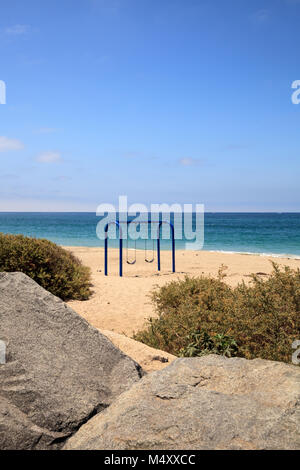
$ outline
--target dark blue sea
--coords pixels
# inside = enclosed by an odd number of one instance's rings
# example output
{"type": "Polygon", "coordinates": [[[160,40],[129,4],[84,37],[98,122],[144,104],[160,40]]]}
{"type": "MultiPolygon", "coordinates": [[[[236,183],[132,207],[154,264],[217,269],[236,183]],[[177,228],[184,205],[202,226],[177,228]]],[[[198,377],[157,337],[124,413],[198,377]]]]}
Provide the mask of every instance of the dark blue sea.
{"type": "MultiPolygon", "coordinates": [[[[204,242],[203,249],[213,251],[236,252],[300,256],[300,213],[204,213],[204,242]]],[[[94,213],[7,213],[1,212],[0,217],[0,232],[25,235],[48,239],[58,244],[66,246],[103,246],[103,240],[97,239],[96,228],[100,218],[94,213]]],[[[187,239],[176,240],[176,249],[185,249],[187,239]]],[[[162,240],[161,249],[171,249],[170,240],[162,240]]],[[[137,240],[136,245],[137,249],[144,249],[145,240],[137,240]]],[[[110,241],[111,246],[117,246],[117,240],[110,241]]],[[[135,242],[130,241],[130,249],[135,242]]],[[[199,248],[199,244],[195,243],[195,249],[199,248]]],[[[149,249],[152,242],[147,241],[149,249]]]]}

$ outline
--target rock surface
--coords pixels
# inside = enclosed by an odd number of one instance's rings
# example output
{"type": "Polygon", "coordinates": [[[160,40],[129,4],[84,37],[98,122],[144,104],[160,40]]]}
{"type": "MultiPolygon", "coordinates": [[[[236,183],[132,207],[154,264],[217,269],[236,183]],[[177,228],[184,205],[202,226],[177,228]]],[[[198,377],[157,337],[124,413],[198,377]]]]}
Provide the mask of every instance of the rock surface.
{"type": "Polygon", "coordinates": [[[6,343],[6,364],[0,364],[0,449],[44,449],[61,447],[65,439],[74,432],[93,415],[110,405],[119,395],[141,379],[142,372],[140,366],[117,348],[103,335],[89,324],[62,301],[45,290],[24,274],[20,273],[0,273],[0,339],[6,343]]]}
{"type": "Polygon", "coordinates": [[[300,449],[300,367],[258,359],[250,361],[240,358],[227,359],[219,356],[210,355],[200,358],[178,359],[166,368],[148,375],[119,397],[109,408],[86,423],[65,444],[64,449],[161,449],[165,450],[180,449],[300,449]]]}

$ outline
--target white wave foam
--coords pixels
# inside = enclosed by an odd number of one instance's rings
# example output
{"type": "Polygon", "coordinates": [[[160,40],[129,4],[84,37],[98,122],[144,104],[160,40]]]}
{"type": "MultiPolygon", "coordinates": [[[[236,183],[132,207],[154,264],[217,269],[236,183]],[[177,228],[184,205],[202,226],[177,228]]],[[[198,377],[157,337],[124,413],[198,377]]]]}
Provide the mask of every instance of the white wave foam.
{"type": "Polygon", "coordinates": [[[267,257],[282,258],[300,260],[300,256],[298,255],[282,253],[279,254],[275,253],[271,253],[251,252],[236,251],[216,250],[203,250],[213,253],[235,254],[248,255],[254,255],[267,257]]]}

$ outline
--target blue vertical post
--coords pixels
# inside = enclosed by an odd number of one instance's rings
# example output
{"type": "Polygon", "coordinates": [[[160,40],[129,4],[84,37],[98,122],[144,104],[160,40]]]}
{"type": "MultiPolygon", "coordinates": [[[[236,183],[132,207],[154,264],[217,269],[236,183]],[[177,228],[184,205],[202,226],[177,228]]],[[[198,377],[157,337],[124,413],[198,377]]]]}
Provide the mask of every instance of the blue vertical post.
{"type": "MultiPolygon", "coordinates": [[[[159,231],[158,229],[157,245],[157,257],[158,271],[162,270],[161,269],[160,256],[160,230],[159,231]]],[[[159,225],[159,230],[160,228],[160,227],[159,225]]]]}
{"type": "Polygon", "coordinates": [[[120,226],[119,227],[119,262],[119,276],[122,277],[123,275],[123,255],[122,257],[123,243],[122,234],[120,226]]]}
{"type": "Polygon", "coordinates": [[[175,273],[175,232],[173,224],[170,223],[172,235],[172,272],[175,273]]]}
{"type": "Polygon", "coordinates": [[[122,256],[123,246],[122,231],[119,222],[115,221],[114,221],[107,223],[104,230],[105,234],[105,243],[104,250],[105,248],[104,259],[104,268],[105,276],[109,275],[108,274],[108,231],[109,225],[114,224],[119,228],[119,274],[121,278],[123,274],[123,254],[122,256]]]}
{"type": "Polygon", "coordinates": [[[109,275],[108,274],[107,260],[108,256],[107,257],[108,244],[107,235],[108,223],[105,228],[105,256],[104,260],[105,276],[109,275]]]}
{"type": "Polygon", "coordinates": [[[175,234],[174,225],[170,222],[164,221],[160,221],[159,223],[157,237],[157,253],[158,267],[158,271],[162,270],[161,269],[160,254],[160,229],[163,223],[167,223],[169,224],[171,228],[172,246],[172,272],[175,273],[175,234]]]}

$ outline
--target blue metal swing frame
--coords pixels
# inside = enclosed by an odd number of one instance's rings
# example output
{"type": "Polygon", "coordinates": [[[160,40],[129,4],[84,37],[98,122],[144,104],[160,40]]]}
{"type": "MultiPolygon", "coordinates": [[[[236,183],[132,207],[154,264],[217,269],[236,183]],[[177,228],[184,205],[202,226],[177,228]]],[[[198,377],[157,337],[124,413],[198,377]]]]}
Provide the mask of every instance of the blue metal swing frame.
{"type": "MultiPolygon", "coordinates": [[[[122,231],[121,224],[126,222],[112,221],[107,223],[104,230],[105,235],[104,252],[104,270],[105,276],[108,276],[108,230],[110,225],[115,224],[119,229],[119,276],[122,277],[123,275],[123,244],[122,231]]],[[[154,223],[158,223],[157,236],[157,267],[158,271],[161,271],[160,243],[160,230],[163,223],[165,223],[169,225],[171,229],[172,251],[172,272],[175,273],[175,231],[173,223],[166,221],[145,221],[139,222],[131,221],[127,221],[127,225],[131,223],[141,224],[144,223],[150,224],[154,223]]]]}

